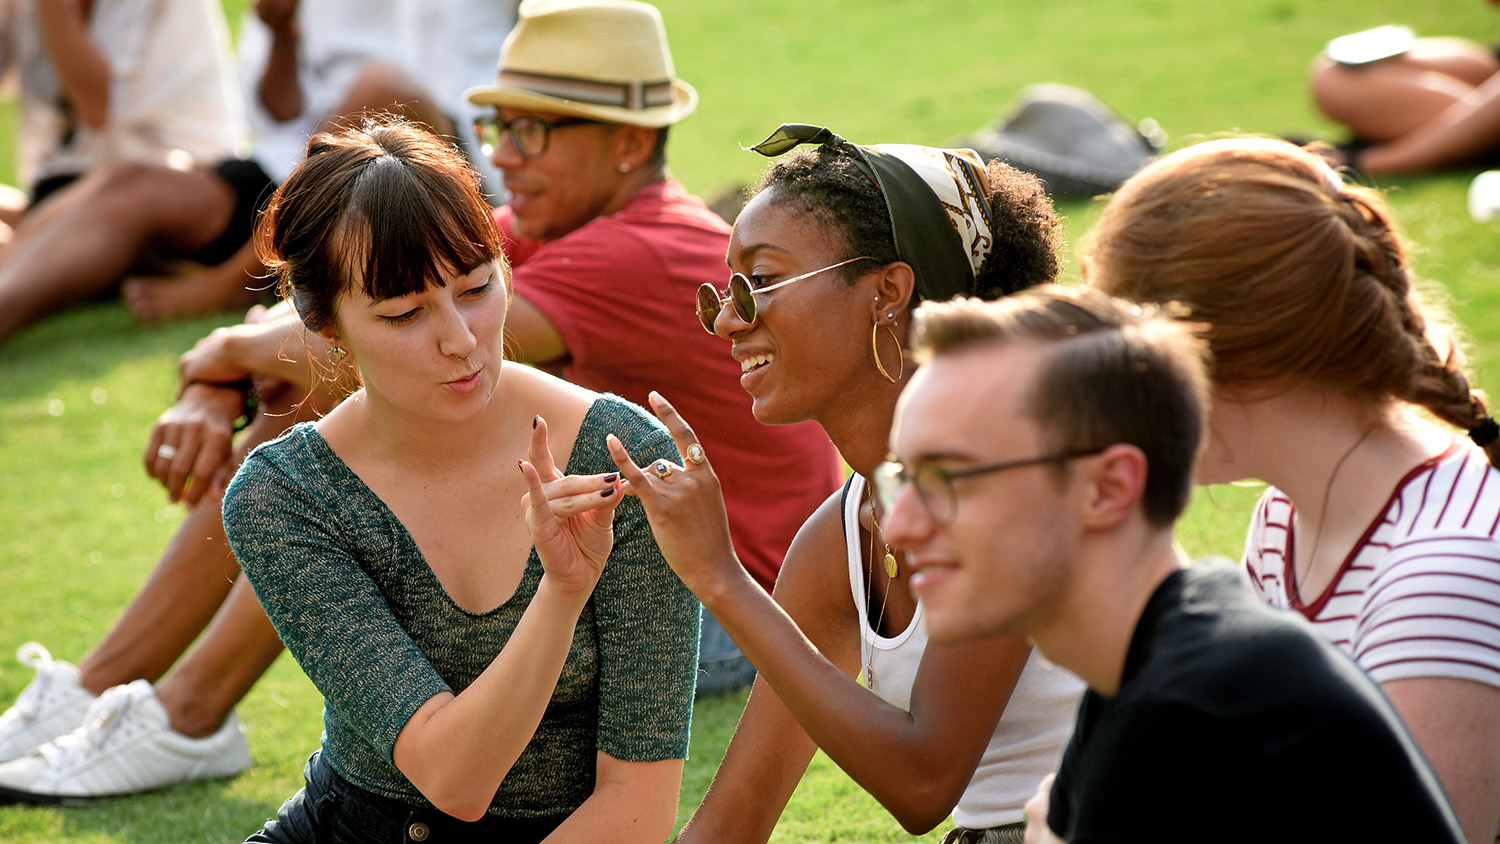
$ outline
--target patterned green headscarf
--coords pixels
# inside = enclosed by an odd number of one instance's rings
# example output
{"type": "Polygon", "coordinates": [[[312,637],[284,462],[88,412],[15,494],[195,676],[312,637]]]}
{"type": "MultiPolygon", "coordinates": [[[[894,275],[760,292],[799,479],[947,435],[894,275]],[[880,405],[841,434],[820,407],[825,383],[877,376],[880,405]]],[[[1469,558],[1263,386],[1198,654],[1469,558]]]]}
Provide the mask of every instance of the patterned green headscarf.
{"type": "Polygon", "coordinates": [[[986,171],[980,157],[971,149],[954,150],[903,144],[864,146],[853,144],[824,127],[791,123],[782,125],[765,140],[748,149],[769,157],[783,154],[802,144],[826,145],[850,151],[857,165],[875,180],[882,193],[889,215],[898,257],[913,267],[918,295],[925,300],[941,301],[972,292],[975,277],[993,245],[993,219],[986,171]]]}

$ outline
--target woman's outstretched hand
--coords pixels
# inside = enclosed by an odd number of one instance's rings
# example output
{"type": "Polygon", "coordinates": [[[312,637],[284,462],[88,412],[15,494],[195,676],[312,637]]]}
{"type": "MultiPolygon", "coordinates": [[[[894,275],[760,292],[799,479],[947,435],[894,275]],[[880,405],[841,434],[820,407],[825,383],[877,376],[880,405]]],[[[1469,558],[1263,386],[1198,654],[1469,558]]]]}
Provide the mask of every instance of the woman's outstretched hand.
{"type": "Polygon", "coordinates": [[[591,594],[613,546],[613,515],[623,497],[623,484],[618,473],[582,476],[561,474],[555,465],[548,443],[546,422],[539,415],[534,421],[528,460],[517,461],[530,489],[522,500],[529,532],[548,579],[563,592],[585,596],[591,594]]]}
{"type": "Polygon", "coordinates": [[[606,439],[612,457],[629,485],[627,490],[642,501],[659,548],[672,569],[700,599],[726,577],[748,577],[735,556],[719,481],[702,447],[690,426],[663,397],[653,391],[649,398],[652,410],[667,428],[686,463],[681,466],[663,459],[643,468],[636,465],[617,438],[612,435],[606,439]]]}

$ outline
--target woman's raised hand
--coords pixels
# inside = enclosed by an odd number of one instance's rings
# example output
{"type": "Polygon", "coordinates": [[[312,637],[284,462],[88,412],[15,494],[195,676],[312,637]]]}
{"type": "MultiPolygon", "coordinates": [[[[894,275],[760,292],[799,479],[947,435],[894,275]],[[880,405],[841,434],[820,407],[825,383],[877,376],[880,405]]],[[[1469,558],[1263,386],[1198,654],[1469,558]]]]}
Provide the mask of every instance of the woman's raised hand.
{"type": "Polygon", "coordinates": [[[658,545],[670,566],[690,589],[701,596],[726,576],[747,576],[735,555],[719,482],[702,447],[690,426],[663,397],[653,391],[649,397],[651,408],[669,431],[686,462],[683,466],[661,459],[644,468],[637,466],[617,438],[612,435],[606,440],[612,457],[629,485],[629,492],[642,501],[658,545]]]}
{"type": "Polygon", "coordinates": [[[522,500],[529,532],[547,577],[561,590],[587,597],[594,588],[612,548],[614,512],[623,497],[622,482],[618,473],[582,476],[561,474],[555,465],[548,443],[546,422],[538,415],[534,420],[528,460],[517,461],[530,489],[522,500]]]}

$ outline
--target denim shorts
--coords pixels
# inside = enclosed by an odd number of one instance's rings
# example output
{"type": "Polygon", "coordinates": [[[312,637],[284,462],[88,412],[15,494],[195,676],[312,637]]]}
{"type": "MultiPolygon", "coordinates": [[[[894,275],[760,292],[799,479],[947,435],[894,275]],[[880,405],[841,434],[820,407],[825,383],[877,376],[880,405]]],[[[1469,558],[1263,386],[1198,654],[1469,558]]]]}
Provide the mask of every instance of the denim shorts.
{"type": "Polygon", "coordinates": [[[313,754],[304,769],[305,787],[283,804],[276,818],[245,840],[249,844],[365,844],[444,844],[448,842],[514,842],[524,844],[543,841],[566,817],[516,818],[489,816],[475,822],[465,822],[431,808],[415,807],[402,801],[376,795],[348,783],[321,759],[321,750],[313,754]]]}

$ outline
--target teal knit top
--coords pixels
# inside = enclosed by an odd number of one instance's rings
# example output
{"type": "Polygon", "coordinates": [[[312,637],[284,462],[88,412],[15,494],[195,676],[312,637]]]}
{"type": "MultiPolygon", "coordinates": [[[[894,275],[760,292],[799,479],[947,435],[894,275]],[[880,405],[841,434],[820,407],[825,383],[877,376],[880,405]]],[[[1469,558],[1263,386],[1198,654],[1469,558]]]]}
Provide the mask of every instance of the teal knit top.
{"type": "MultiPolygon", "coordinates": [[[[348,468],[311,424],[303,423],[251,452],[224,497],[224,525],[234,552],[284,643],[324,697],[323,757],[340,776],[368,791],[422,807],[432,806],[393,764],[396,737],[418,707],[441,691],[463,691],[505,646],[538,586],[543,570],[533,547],[514,596],[488,613],[467,612],[449,597],[403,525],[376,495],[348,468]]],[[[630,496],[616,510],[614,547],[594,593],[580,616],[565,666],[537,731],[498,789],[488,813],[512,818],[571,814],[593,791],[597,750],[627,762],[686,758],[696,672],[700,605],[665,563],[639,501],[630,496]]],[[[608,432],[618,436],[640,466],[660,458],[679,459],[668,433],[643,410],[614,396],[599,396],[588,411],[564,471],[582,475],[616,470],[604,444],[608,432]]]]}

